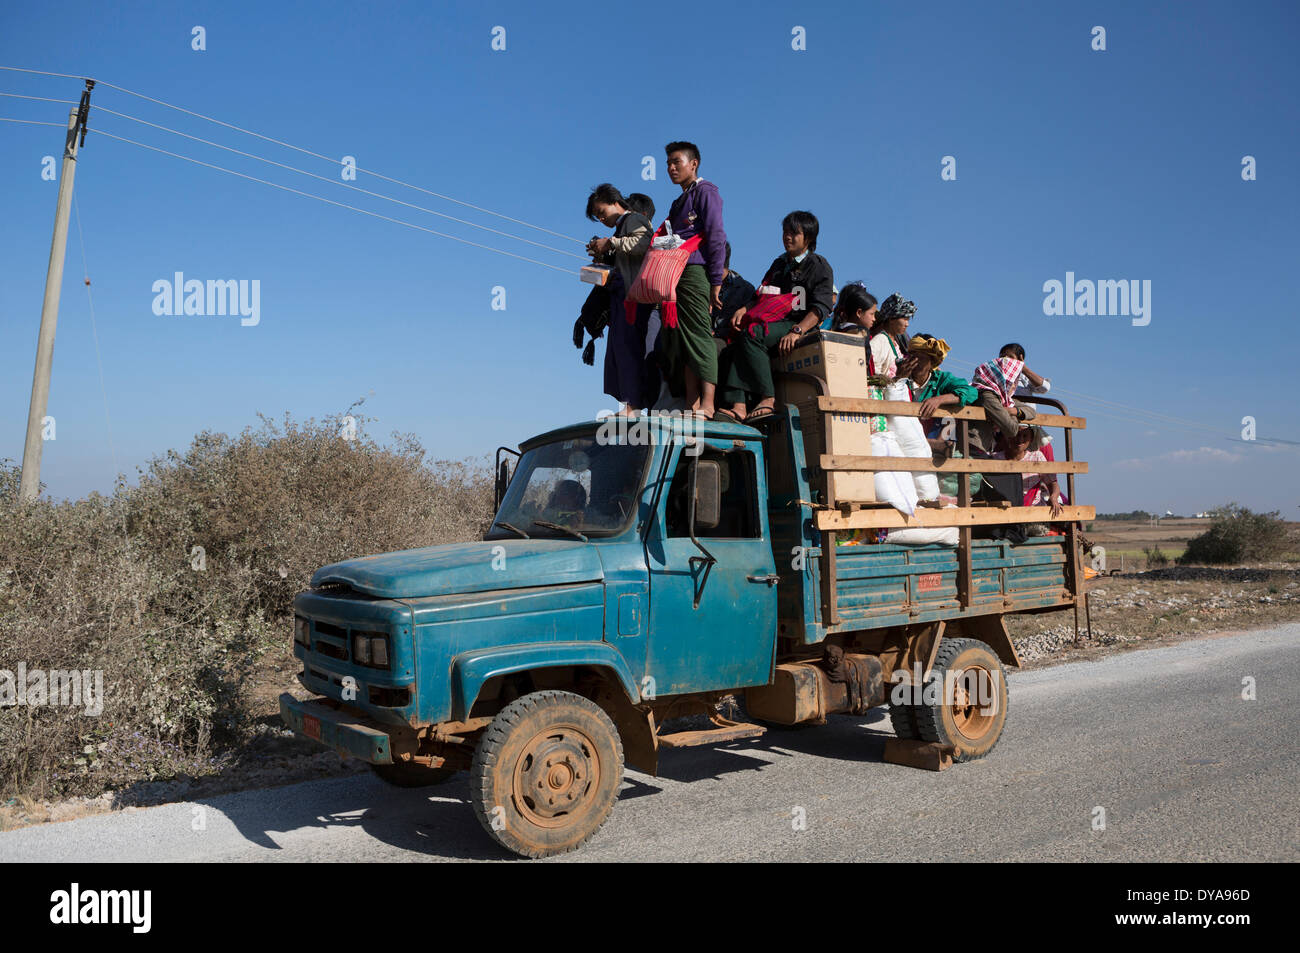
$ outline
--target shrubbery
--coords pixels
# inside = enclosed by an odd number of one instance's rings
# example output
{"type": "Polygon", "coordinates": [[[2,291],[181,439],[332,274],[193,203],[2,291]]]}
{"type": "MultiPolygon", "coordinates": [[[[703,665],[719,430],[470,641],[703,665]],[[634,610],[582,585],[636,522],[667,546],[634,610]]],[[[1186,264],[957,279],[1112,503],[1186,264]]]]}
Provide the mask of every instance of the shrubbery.
{"type": "Polygon", "coordinates": [[[429,462],[415,437],[401,434],[383,446],[366,437],[362,417],[354,440],[342,438],[343,416],[297,424],[287,417],[279,424],[269,419],[237,436],[202,432],[183,455],[170,451],[144,468],[136,487],[120,482],[110,497],[95,493],[78,501],[22,503],[18,498],[19,468],[0,461],[0,669],[103,670],[104,713],[89,718],[83,709],[52,706],[0,707],[0,792],[3,796],[90,793],[146,779],[209,771],[247,728],[249,675],[266,653],[289,653],[291,600],[321,565],[361,555],[478,538],[492,516],[492,475],[486,463],[429,462]]]}
{"type": "Polygon", "coordinates": [[[1164,567],[1168,565],[1170,560],[1167,554],[1157,545],[1153,546],[1144,547],[1143,552],[1146,559],[1147,567],[1152,568],[1164,567]]]}
{"type": "Polygon", "coordinates": [[[1265,561],[1278,557],[1290,547],[1288,525],[1281,519],[1278,512],[1256,513],[1233,502],[1211,512],[1211,526],[1202,534],[1192,539],[1183,555],[1176,561],[1180,564],[1230,564],[1265,561]]]}

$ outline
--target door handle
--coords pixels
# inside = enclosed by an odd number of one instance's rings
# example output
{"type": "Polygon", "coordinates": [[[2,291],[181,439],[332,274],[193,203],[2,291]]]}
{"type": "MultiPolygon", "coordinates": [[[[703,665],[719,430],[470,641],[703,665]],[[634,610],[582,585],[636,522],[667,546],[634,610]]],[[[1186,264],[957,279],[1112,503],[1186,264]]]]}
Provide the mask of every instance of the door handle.
{"type": "Polygon", "coordinates": [[[772,573],[765,575],[748,575],[747,580],[751,582],[761,583],[765,583],[770,586],[774,586],[779,582],[780,576],[772,573]]]}

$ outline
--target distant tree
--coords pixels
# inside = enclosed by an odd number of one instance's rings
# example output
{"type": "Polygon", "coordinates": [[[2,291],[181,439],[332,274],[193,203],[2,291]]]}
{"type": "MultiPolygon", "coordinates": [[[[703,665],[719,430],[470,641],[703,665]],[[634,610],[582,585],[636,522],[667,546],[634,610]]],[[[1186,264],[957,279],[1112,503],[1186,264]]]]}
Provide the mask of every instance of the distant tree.
{"type": "Polygon", "coordinates": [[[1151,519],[1153,514],[1143,510],[1137,510],[1125,513],[1101,513],[1096,516],[1097,520],[1118,521],[1147,521],[1151,519]]]}

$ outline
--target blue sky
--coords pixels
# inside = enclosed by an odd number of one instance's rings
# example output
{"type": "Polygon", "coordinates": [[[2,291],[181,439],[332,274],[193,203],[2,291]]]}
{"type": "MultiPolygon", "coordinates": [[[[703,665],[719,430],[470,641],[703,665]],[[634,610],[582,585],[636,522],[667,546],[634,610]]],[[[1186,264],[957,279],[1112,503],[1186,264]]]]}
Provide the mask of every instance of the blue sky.
{"type": "MultiPolygon", "coordinates": [[[[1294,404],[1300,73],[1297,5],[1289,3],[924,3],[614,5],[544,4],[132,3],[124,6],[8,4],[0,14],[0,64],[91,76],[442,193],[581,239],[605,231],[582,217],[587,191],[602,180],[651,194],[663,214],[676,192],[662,168],[662,144],[683,137],[701,145],[702,175],[720,185],[736,270],[755,280],[780,249],[780,217],[795,207],[814,211],[838,282],[861,277],[880,298],[896,290],[918,303],[912,330],[941,334],[954,346],[948,367],[962,373],[1014,338],[1089,429],[1078,437],[1079,454],[1093,465],[1078,494],[1103,510],[1199,510],[1231,499],[1296,518],[1298,446],[1232,441],[1252,415],[1260,437],[1300,442],[1294,404]],[[1076,277],[1151,281],[1151,323],[1137,328],[1127,316],[1045,316],[1043,282],[1076,277]],[[1242,181],[1242,156],[1255,156],[1258,180],[1242,181]],[[206,51],[190,49],[193,26],[206,28],[206,51]],[[641,180],[644,155],[658,162],[657,180],[641,180]],[[943,156],[956,158],[956,180],[940,179],[943,156]],[[506,50],[491,50],[493,27],[505,27],[506,50]],[[1106,51],[1091,49],[1096,25],[1106,28],[1106,51]],[[806,29],[806,50],[791,49],[794,27],[806,29]],[[1126,407],[1178,418],[1161,424],[1126,407]]],[[[208,428],[235,433],[264,414],[324,417],[366,395],[375,433],[415,432],[436,458],[473,456],[610,407],[598,369],[583,366],[568,337],[586,288],[575,277],[283,192],[95,135],[102,130],[566,267],[580,262],[93,111],[76,183],[112,425],[111,453],[74,221],[68,252],[50,407],[58,437],[44,446],[43,478],[58,498],[111,488],[116,463],[126,472],[208,428]],[[237,317],[154,315],[152,283],[181,271],[187,278],[260,280],[261,323],[244,328],[237,317]],[[506,310],[491,310],[493,287],[506,288],[506,310]]],[[[0,401],[0,457],[20,459],[56,191],[40,174],[42,156],[60,154],[61,130],[0,122],[0,401]]],[[[93,103],[333,178],[337,167],[101,86],[93,103]]],[[[354,184],[575,252],[581,246],[361,175],[354,184]]],[[[0,91],[74,100],[79,81],[0,72],[0,91]]],[[[67,106],[0,97],[0,116],[64,122],[67,106]]]]}

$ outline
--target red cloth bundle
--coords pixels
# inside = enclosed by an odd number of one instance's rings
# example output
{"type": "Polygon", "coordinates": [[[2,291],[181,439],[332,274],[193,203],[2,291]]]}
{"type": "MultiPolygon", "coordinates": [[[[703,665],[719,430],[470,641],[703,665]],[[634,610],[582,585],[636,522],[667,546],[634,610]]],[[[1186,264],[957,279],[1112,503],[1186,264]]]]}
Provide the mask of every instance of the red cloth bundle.
{"type": "Polygon", "coordinates": [[[792,310],[796,297],[795,293],[760,293],[757,297],[756,302],[747,309],[743,317],[743,323],[746,329],[752,336],[757,336],[753,329],[759,325],[766,325],[786,318],[792,310]]]}
{"type": "MultiPolygon", "coordinates": [[[[663,325],[674,329],[678,324],[675,294],[677,285],[691,255],[699,246],[702,236],[697,234],[674,249],[656,249],[652,247],[646,254],[636,278],[625,297],[625,310],[628,324],[636,323],[636,304],[662,304],[661,310],[663,325]]],[[[665,234],[665,225],[655,232],[655,238],[665,234]]]]}

